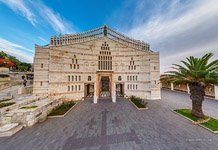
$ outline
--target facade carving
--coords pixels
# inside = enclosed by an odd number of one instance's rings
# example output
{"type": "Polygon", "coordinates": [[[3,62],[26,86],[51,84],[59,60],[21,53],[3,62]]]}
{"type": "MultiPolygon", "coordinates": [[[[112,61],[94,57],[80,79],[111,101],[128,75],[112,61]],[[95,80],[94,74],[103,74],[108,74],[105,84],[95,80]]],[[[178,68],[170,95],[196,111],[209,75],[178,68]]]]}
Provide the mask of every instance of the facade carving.
{"type": "Polygon", "coordinates": [[[33,93],[36,95],[59,96],[63,96],[74,99],[81,99],[85,97],[93,97],[95,103],[101,97],[111,97],[113,102],[115,102],[117,97],[134,95],[146,99],[160,99],[160,86],[159,81],[160,77],[159,70],[159,53],[151,51],[149,44],[136,40],[132,39],[121,34],[106,26],[104,26],[88,31],[76,34],[68,34],[61,36],[52,36],[51,39],[50,44],[45,46],[35,46],[34,69],[34,82],[33,93]]]}

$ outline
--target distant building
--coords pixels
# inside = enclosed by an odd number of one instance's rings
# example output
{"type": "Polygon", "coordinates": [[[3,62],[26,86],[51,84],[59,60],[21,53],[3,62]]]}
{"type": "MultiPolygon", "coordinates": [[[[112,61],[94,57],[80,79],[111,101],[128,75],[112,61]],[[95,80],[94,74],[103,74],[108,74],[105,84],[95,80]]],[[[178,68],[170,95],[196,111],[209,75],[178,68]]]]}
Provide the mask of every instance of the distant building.
{"type": "Polygon", "coordinates": [[[149,44],[136,40],[130,38],[106,26],[101,26],[101,27],[76,34],[66,34],[62,36],[52,36],[49,45],[43,46],[35,45],[34,70],[34,82],[33,91],[36,95],[59,96],[61,95],[73,99],[81,99],[84,97],[94,97],[94,101],[96,104],[99,97],[111,97],[113,102],[116,102],[116,97],[123,96],[129,96],[134,95],[146,99],[160,99],[159,68],[159,53],[151,51],[149,44]]]}
{"type": "Polygon", "coordinates": [[[9,60],[4,58],[0,58],[0,67],[7,67],[11,70],[14,69],[12,68],[17,66],[13,63],[13,62],[9,60]]]}

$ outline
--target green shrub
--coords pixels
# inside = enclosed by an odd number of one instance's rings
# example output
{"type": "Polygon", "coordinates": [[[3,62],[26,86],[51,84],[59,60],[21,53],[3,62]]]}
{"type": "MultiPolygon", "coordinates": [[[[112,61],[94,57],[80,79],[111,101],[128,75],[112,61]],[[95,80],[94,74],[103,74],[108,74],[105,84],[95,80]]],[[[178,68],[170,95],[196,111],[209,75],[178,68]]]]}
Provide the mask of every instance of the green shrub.
{"type": "Polygon", "coordinates": [[[0,103],[0,108],[9,106],[15,104],[15,102],[10,102],[6,103],[0,103]]]}
{"type": "Polygon", "coordinates": [[[26,106],[19,108],[22,109],[32,109],[37,107],[39,107],[34,105],[32,106],[26,106]]]}
{"type": "Polygon", "coordinates": [[[135,96],[131,96],[130,99],[138,108],[146,108],[147,102],[143,104],[143,100],[140,98],[135,96]]]}
{"type": "Polygon", "coordinates": [[[49,116],[53,116],[64,115],[71,107],[75,105],[75,103],[73,102],[64,102],[63,104],[59,106],[52,110],[52,111],[49,115],[49,116]]]}

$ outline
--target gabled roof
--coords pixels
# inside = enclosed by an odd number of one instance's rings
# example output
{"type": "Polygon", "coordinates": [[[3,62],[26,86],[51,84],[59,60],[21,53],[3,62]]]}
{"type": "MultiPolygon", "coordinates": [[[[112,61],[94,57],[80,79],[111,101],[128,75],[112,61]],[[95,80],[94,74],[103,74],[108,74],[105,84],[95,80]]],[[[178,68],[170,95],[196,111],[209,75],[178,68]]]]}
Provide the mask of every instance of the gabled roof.
{"type": "Polygon", "coordinates": [[[75,34],[67,34],[59,36],[51,36],[51,39],[50,46],[53,46],[66,45],[78,43],[88,41],[99,38],[104,37],[106,37],[125,45],[136,49],[146,51],[150,51],[150,47],[149,44],[142,41],[133,39],[126,36],[125,35],[118,32],[105,25],[94,29],[83,32],[82,32],[75,34]]]}

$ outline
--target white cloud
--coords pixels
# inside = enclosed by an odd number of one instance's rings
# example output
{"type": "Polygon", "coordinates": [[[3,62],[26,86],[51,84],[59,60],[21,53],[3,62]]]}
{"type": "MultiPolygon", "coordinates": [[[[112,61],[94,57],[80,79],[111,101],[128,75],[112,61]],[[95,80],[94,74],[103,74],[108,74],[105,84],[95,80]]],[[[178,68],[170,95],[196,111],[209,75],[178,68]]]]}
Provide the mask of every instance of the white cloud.
{"type": "Polygon", "coordinates": [[[31,62],[32,64],[33,60],[33,50],[28,49],[20,45],[7,40],[2,38],[0,38],[0,50],[5,52],[13,56],[15,56],[22,61],[29,62],[31,62]]]}
{"type": "Polygon", "coordinates": [[[47,40],[41,37],[38,37],[39,39],[46,43],[49,43],[47,40]]]}
{"type": "Polygon", "coordinates": [[[46,23],[55,31],[58,33],[62,33],[62,34],[75,32],[74,31],[72,28],[72,25],[67,21],[58,13],[53,10],[44,4],[42,1],[38,0],[37,1],[33,0],[0,0],[0,2],[2,2],[11,8],[15,12],[20,14],[29,20],[33,26],[40,25],[41,22],[43,26],[46,23]]]}
{"type": "MultiPolygon", "coordinates": [[[[218,54],[218,32],[217,28],[218,24],[218,0],[208,0],[210,1],[202,0],[194,0],[188,3],[183,3],[178,0],[172,0],[168,11],[163,13],[162,10],[166,10],[166,8],[160,5],[155,9],[154,15],[150,17],[147,21],[134,23],[132,29],[128,33],[129,35],[134,37],[134,38],[143,40],[150,43],[155,52],[157,49],[161,54],[161,62],[162,70],[166,70],[173,63],[178,63],[180,59],[183,59],[191,55],[199,56],[204,54],[208,52],[213,52],[217,58],[218,54]]],[[[138,16],[141,17],[143,20],[143,16],[138,16]]]]}
{"type": "Polygon", "coordinates": [[[8,6],[14,11],[18,13],[19,13],[25,17],[30,21],[33,26],[35,26],[36,20],[34,13],[30,10],[26,3],[22,0],[0,0],[0,2],[2,2],[8,6]]]}
{"type": "Polygon", "coordinates": [[[36,3],[34,2],[35,3],[31,3],[36,6],[41,16],[57,33],[68,33],[75,32],[71,29],[71,25],[68,22],[63,19],[59,13],[55,12],[50,8],[43,3],[41,2],[36,3]]]}

